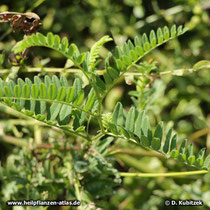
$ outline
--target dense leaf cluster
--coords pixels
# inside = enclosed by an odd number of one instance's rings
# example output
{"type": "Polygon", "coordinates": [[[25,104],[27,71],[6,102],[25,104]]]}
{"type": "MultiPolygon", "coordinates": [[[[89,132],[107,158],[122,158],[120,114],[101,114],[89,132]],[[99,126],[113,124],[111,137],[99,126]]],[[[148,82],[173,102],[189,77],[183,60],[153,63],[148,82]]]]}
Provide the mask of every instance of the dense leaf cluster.
{"type": "Polygon", "coordinates": [[[118,79],[144,56],[153,49],[166,42],[184,33],[187,30],[180,25],[177,29],[174,24],[170,29],[165,26],[162,31],[159,27],[156,34],[153,29],[148,36],[144,33],[141,40],[136,36],[133,44],[130,40],[123,45],[122,49],[117,46],[114,51],[114,54],[109,53],[105,62],[105,71],[103,75],[104,81],[95,73],[95,67],[101,47],[107,42],[113,40],[107,36],[102,37],[99,41],[95,43],[89,52],[84,53],[80,53],[75,44],[69,44],[65,36],[61,41],[59,36],[49,33],[45,36],[39,33],[31,35],[17,44],[13,49],[14,53],[19,53],[32,46],[42,46],[51,48],[58,51],[71,60],[81,69],[89,81],[92,87],[85,100],[85,94],[80,80],[76,78],[72,87],[69,86],[67,79],[63,75],[60,79],[55,75],[51,78],[45,75],[44,82],[35,75],[33,84],[30,79],[26,78],[25,81],[19,78],[16,85],[14,81],[5,82],[0,79],[0,98],[4,103],[13,108],[48,124],[62,128],[79,135],[79,132],[85,132],[86,139],[90,139],[85,123],[92,117],[97,119],[102,133],[102,135],[111,135],[135,141],[135,142],[153,150],[160,152],[169,157],[175,158],[190,165],[200,168],[208,168],[210,160],[209,155],[204,162],[204,155],[205,149],[203,149],[195,156],[193,152],[192,144],[186,146],[185,140],[178,151],[176,144],[178,135],[174,134],[171,138],[172,130],[169,130],[166,136],[165,142],[162,146],[163,132],[162,122],[158,124],[153,134],[148,118],[144,111],[140,112],[133,107],[127,113],[123,108],[121,103],[117,103],[112,115],[104,114],[102,118],[101,109],[102,101],[106,94],[113,86],[118,79]],[[106,84],[109,86],[108,90],[106,84]]]}

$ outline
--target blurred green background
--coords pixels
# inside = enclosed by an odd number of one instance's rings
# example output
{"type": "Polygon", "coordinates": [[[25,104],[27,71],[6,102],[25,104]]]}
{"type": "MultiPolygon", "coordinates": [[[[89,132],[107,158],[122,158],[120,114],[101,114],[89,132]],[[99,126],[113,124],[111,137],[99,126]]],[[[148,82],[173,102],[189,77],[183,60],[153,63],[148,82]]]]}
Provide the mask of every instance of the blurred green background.
{"type": "MultiPolygon", "coordinates": [[[[39,32],[46,34],[50,31],[61,36],[67,36],[70,42],[76,43],[81,51],[86,51],[99,39],[104,35],[111,35],[115,41],[105,46],[101,54],[102,58],[107,54],[108,50],[112,51],[115,44],[120,45],[128,39],[132,40],[134,36],[149,32],[163,26],[180,25],[186,25],[190,30],[178,39],[173,40],[153,51],[142,60],[151,64],[155,61],[157,70],[161,72],[192,68],[195,63],[201,60],[210,60],[210,0],[204,0],[125,0],[119,1],[103,0],[74,0],[70,1],[64,0],[59,1],[39,0],[26,0],[12,1],[0,1],[0,12],[8,11],[23,12],[31,11],[37,13],[41,18],[43,25],[39,32]]],[[[159,121],[164,120],[166,129],[173,126],[181,140],[186,138],[196,146],[197,151],[203,147],[207,147],[207,154],[210,150],[210,76],[209,69],[204,69],[192,73],[188,72],[181,76],[169,73],[155,79],[153,86],[146,88],[141,93],[141,86],[144,81],[139,78],[126,78],[127,83],[121,80],[110,92],[104,102],[104,112],[112,111],[117,101],[121,101],[123,105],[129,108],[133,102],[140,108],[144,108],[149,115],[152,125],[156,125],[159,121]],[[137,80],[137,86],[132,80],[137,80]],[[140,102],[136,99],[142,97],[140,102]]],[[[100,199],[95,198],[95,205],[107,209],[164,209],[164,199],[186,199],[203,200],[206,205],[192,209],[210,209],[210,174],[197,176],[180,178],[124,178],[121,184],[115,187],[113,191],[108,192],[100,199]]],[[[39,126],[27,119],[18,121],[20,117],[0,105],[0,147],[1,165],[6,167],[15,166],[10,174],[14,173],[18,176],[26,176],[28,172],[20,172],[25,169],[20,167],[22,160],[26,159],[22,153],[22,149],[15,146],[1,136],[13,136],[24,141],[39,141],[41,137],[44,143],[56,144],[58,136],[55,131],[39,126]]],[[[158,172],[192,170],[177,162],[156,157],[145,156],[142,150],[131,143],[124,142],[117,140],[111,147],[121,149],[122,153],[115,155],[115,167],[120,171],[158,172]]],[[[10,52],[15,43],[23,38],[23,34],[12,33],[9,24],[0,24],[0,77],[4,79],[9,75],[3,71],[12,67],[7,59],[10,52]]],[[[26,62],[26,66],[37,67],[52,67],[62,68],[69,63],[61,55],[48,49],[34,48],[26,62]]],[[[10,199],[24,199],[24,194],[12,177],[7,182],[2,183],[1,196],[1,202],[10,199]]],[[[53,199],[65,199],[65,192],[60,192],[52,188],[53,199]]],[[[34,194],[42,197],[45,190],[51,187],[42,185],[34,194]]],[[[37,75],[39,73],[29,73],[19,71],[18,77],[37,75]]],[[[35,157],[27,157],[31,160],[37,161],[35,157]]],[[[68,75],[70,80],[75,76],[68,75]]],[[[188,210],[192,207],[184,207],[188,210]]]]}

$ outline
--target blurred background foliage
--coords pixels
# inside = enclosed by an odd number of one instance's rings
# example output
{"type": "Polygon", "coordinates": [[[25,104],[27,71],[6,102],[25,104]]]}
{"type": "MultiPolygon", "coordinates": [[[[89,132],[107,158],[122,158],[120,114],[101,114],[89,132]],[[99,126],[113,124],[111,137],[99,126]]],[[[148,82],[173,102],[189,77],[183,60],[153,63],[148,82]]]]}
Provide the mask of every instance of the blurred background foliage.
{"type": "MultiPolygon", "coordinates": [[[[195,145],[197,151],[204,146],[210,151],[210,117],[209,113],[210,107],[210,78],[209,69],[203,69],[196,72],[172,75],[174,70],[180,70],[191,69],[194,64],[200,60],[210,60],[210,0],[204,0],[126,0],[120,1],[102,0],[74,0],[70,1],[28,0],[11,1],[1,0],[0,5],[0,12],[8,11],[23,12],[32,11],[40,15],[43,25],[39,32],[45,34],[50,31],[58,34],[62,37],[67,36],[70,42],[76,43],[82,51],[88,50],[98,39],[107,34],[113,37],[115,44],[120,45],[128,39],[132,39],[136,36],[165,25],[182,24],[191,29],[178,39],[174,39],[163,46],[153,51],[143,59],[142,66],[150,71],[165,72],[172,72],[151,78],[144,78],[127,74],[125,80],[120,81],[110,92],[104,102],[104,112],[112,111],[117,101],[121,101],[128,109],[132,103],[141,109],[145,109],[149,115],[152,125],[156,125],[161,120],[165,121],[166,130],[173,126],[181,139],[187,139],[195,145]]],[[[68,162],[73,157],[68,152],[64,152],[54,149],[45,150],[39,155],[31,153],[21,148],[26,142],[39,144],[46,143],[52,145],[72,145],[80,147],[80,142],[70,137],[62,136],[58,131],[44,127],[29,119],[18,115],[0,104],[0,151],[2,167],[0,173],[8,176],[7,182],[2,183],[1,194],[1,202],[10,199],[26,199],[25,186],[27,190],[27,198],[34,199],[40,198],[51,199],[75,199],[71,186],[66,186],[68,179],[68,162]],[[39,162],[39,158],[46,160],[34,171],[33,169],[39,162]],[[59,158],[63,159],[65,167],[59,167],[55,164],[61,164],[59,158]],[[62,178],[63,182],[59,183],[62,178]]],[[[210,175],[176,178],[124,178],[121,184],[110,183],[109,187],[103,192],[99,191],[109,182],[96,172],[93,180],[87,179],[85,184],[92,181],[93,185],[88,187],[90,195],[85,194],[87,202],[97,202],[88,208],[102,207],[106,209],[154,209],[164,208],[164,199],[186,199],[203,200],[206,205],[193,209],[210,209],[210,175]],[[101,193],[102,197],[97,196],[94,190],[101,193]],[[98,180],[98,188],[94,189],[94,185],[98,180]]],[[[130,143],[117,140],[112,143],[111,150],[121,149],[110,160],[119,171],[159,172],[193,170],[177,162],[156,157],[130,143]]],[[[11,65],[8,61],[8,56],[15,43],[23,38],[23,34],[13,34],[8,24],[0,24],[0,77],[6,80],[11,65]]],[[[72,66],[59,53],[46,49],[34,48],[26,62],[26,66],[39,67],[57,67],[72,66]]],[[[21,77],[46,74],[46,72],[31,73],[25,72],[24,67],[17,75],[21,77]]],[[[101,51],[101,56],[105,57],[108,51],[113,49],[114,43],[110,43],[101,51]]],[[[88,157],[93,158],[92,167],[96,166],[104,173],[100,165],[94,157],[88,157]]],[[[68,74],[71,81],[75,74],[68,74]]],[[[83,175],[84,171],[77,171],[83,175]]],[[[91,129],[94,130],[94,123],[91,129]]]]}

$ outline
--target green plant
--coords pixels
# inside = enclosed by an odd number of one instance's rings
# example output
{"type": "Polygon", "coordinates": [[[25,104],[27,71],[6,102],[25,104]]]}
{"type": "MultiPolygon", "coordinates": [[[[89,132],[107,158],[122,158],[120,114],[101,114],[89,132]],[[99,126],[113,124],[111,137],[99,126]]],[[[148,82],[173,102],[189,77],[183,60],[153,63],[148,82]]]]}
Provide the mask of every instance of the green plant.
{"type": "MultiPolygon", "coordinates": [[[[145,149],[159,152],[168,158],[173,158],[188,165],[205,170],[197,170],[186,174],[193,174],[206,173],[210,163],[210,155],[204,158],[205,148],[201,149],[197,154],[193,154],[193,148],[192,144],[187,145],[187,141],[184,140],[178,150],[177,141],[177,136],[171,129],[165,134],[163,130],[163,123],[159,122],[156,128],[152,129],[150,123],[149,118],[144,110],[144,104],[135,103],[127,112],[119,101],[116,105],[112,113],[103,113],[103,100],[109,92],[126,73],[140,71],[142,78],[147,78],[151,73],[154,66],[145,65],[140,63],[140,59],[159,46],[185,33],[187,29],[173,25],[170,29],[166,26],[162,29],[159,27],[156,34],[152,29],[148,37],[145,33],[141,38],[135,37],[133,44],[130,40],[121,47],[116,46],[113,53],[109,52],[104,62],[104,68],[101,77],[97,72],[97,68],[103,64],[99,58],[99,54],[100,50],[104,44],[112,40],[109,36],[102,37],[99,41],[94,44],[90,51],[81,53],[75,44],[69,44],[67,37],[60,40],[60,36],[49,33],[45,36],[40,33],[34,34],[17,43],[12,50],[17,54],[32,46],[40,46],[50,48],[59,52],[74,63],[75,66],[82,71],[89,83],[88,87],[84,88],[81,80],[76,78],[71,87],[65,75],[58,78],[55,74],[51,77],[47,75],[43,78],[35,76],[33,80],[26,78],[23,80],[19,77],[15,83],[13,80],[5,81],[0,78],[0,99],[2,103],[16,110],[24,115],[31,117],[45,124],[59,129],[67,135],[73,136],[77,139],[82,142],[82,147],[77,155],[71,145],[69,150],[64,149],[66,156],[64,160],[57,160],[59,164],[63,163],[65,167],[50,169],[50,162],[44,158],[43,164],[45,171],[41,173],[43,177],[47,174],[47,180],[58,184],[58,188],[67,182],[74,183],[74,187],[67,197],[76,198],[82,201],[84,205],[96,199],[101,198],[111,193],[111,189],[120,182],[120,175],[125,176],[141,176],[148,177],[153,176],[158,177],[158,174],[141,174],[119,173],[110,162],[114,161],[110,156],[108,148],[115,138],[128,140],[145,149]],[[49,170],[55,170],[58,176],[56,179],[50,175],[49,170]],[[90,126],[92,122],[96,128],[90,133],[90,126]],[[66,153],[70,150],[71,155],[66,153]],[[112,180],[113,175],[116,179],[112,180]]],[[[164,175],[168,176],[184,175],[180,172],[164,175]]],[[[2,168],[1,177],[3,178],[7,172],[2,168]]],[[[36,185],[46,185],[46,180],[36,185]]],[[[141,97],[144,92],[145,86],[142,86],[141,97]]],[[[26,165],[31,163],[25,157],[26,165]]],[[[28,197],[34,196],[32,192],[28,197]]],[[[34,193],[36,199],[39,195],[34,193]]],[[[47,197],[52,199],[53,195],[47,197]]],[[[63,156],[58,153],[56,156],[63,156]]],[[[99,205],[104,206],[99,201],[99,205]]],[[[27,176],[29,172],[23,175],[27,176]]],[[[33,177],[32,171],[30,176],[33,177]]]]}

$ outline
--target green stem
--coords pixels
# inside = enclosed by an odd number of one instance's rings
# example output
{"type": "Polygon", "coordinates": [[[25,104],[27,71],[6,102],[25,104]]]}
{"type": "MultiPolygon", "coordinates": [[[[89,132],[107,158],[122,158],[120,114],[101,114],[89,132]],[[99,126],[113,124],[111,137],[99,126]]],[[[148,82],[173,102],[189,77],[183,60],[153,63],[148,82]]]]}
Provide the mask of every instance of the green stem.
{"type": "Polygon", "coordinates": [[[25,139],[16,138],[11,136],[4,135],[0,135],[0,142],[1,140],[8,143],[13,144],[17,146],[24,147],[24,146],[27,147],[29,146],[27,142],[26,143],[25,139]]]}
{"type": "MultiPolygon", "coordinates": [[[[24,69],[21,69],[21,72],[42,72],[42,71],[50,73],[63,73],[61,72],[70,73],[83,73],[83,70],[78,67],[79,68],[70,68],[72,69],[60,68],[44,67],[24,67],[24,69]]],[[[6,74],[11,72],[11,69],[1,69],[0,74],[6,74]]],[[[96,70],[97,74],[101,75],[103,74],[105,70],[96,70]]]]}
{"type": "MultiPolygon", "coordinates": [[[[81,134],[79,133],[74,132],[76,131],[67,130],[63,130],[65,133],[65,131],[69,133],[73,136],[78,137],[79,136],[84,139],[88,141],[90,141],[89,137],[81,134]]],[[[58,127],[56,128],[63,129],[59,127],[60,126],[53,125],[53,127],[58,127]]]]}
{"type": "MultiPolygon", "coordinates": [[[[79,133],[74,132],[76,131],[67,130],[63,130],[65,131],[76,137],[79,136],[84,139],[88,141],[90,141],[90,137],[89,136],[85,136],[79,133]]],[[[43,121],[40,121],[41,124],[53,127],[58,127],[56,128],[62,129],[62,128],[56,125],[50,125],[43,121]]],[[[30,117],[28,116],[26,117],[35,119],[35,117],[31,116],[30,117]]],[[[24,113],[20,112],[18,113],[20,113],[24,115],[26,115],[24,113]]],[[[11,108],[10,106],[11,110],[14,110],[11,108]]]]}
{"type": "Polygon", "coordinates": [[[144,151],[129,150],[127,149],[128,150],[124,149],[117,149],[113,150],[107,154],[110,156],[118,154],[127,154],[137,156],[145,156],[156,157],[164,159],[167,159],[165,158],[167,157],[162,154],[156,152],[144,151]]]}
{"type": "Polygon", "coordinates": [[[92,138],[92,141],[94,141],[98,139],[99,138],[100,138],[106,134],[100,132],[100,133],[96,135],[96,136],[92,138]]]}
{"type": "Polygon", "coordinates": [[[3,112],[9,115],[13,115],[12,116],[26,120],[31,120],[31,119],[30,117],[26,115],[21,113],[22,112],[17,112],[19,111],[15,110],[7,105],[0,101],[0,112],[3,112]]]}
{"type": "MultiPolygon", "coordinates": [[[[81,203],[81,209],[82,207],[82,199],[80,191],[80,184],[79,180],[75,177],[74,179],[73,177],[74,186],[75,190],[75,194],[78,201],[79,200],[81,203]]],[[[76,177],[76,174],[75,175],[76,177]]]]}
{"type": "Polygon", "coordinates": [[[79,189],[79,184],[77,180],[75,178],[74,181],[75,193],[78,200],[81,201],[81,197],[79,189]]]}
{"type": "MultiPolygon", "coordinates": [[[[21,72],[41,72],[43,71],[51,73],[60,73],[65,71],[67,73],[76,73],[80,72],[85,73],[79,68],[73,68],[69,69],[61,68],[48,68],[44,67],[40,68],[34,67],[36,68],[27,67],[26,68],[21,70],[21,72]]],[[[157,74],[151,74],[155,76],[158,75],[171,74],[179,76],[185,72],[187,72],[191,73],[197,70],[195,69],[189,68],[191,69],[183,69],[171,70],[162,72],[158,72],[157,74]]],[[[145,74],[137,72],[127,72],[123,74],[126,75],[142,76],[146,75],[145,74]]],[[[11,69],[1,69],[0,74],[6,74],[11,72],[11,69]]],[[[98,75],[102,75],[104,74],[106,70],[102,69],[100,70],[95,70],[95,71],[98,75]]]]}
{"type": "MultiPolygon", "coordinates": [[[[108,132],[106,134],[114,137],[124,139],[129,140],[134,143],[140,145],[136,140],[131,138],[129,139],[126,138],[122,135],[116,135],[112,133],[108,132]]],[[[147,148],[145,147],[142,145],[143,148],[147,148]]]]}
{"type": "Polygon", "coordinates": [[[99,118],[98,119],[99,125],[101,129],[101,131],[103,134],[104,136],[105,132],[103,125],[102,120],[100,116],[101,116],[101,110],[100,108],[98,115],[99,118]]]}
{"type": "Polygon", "coordinates": [[[95,118],[96,118],[98,117],[90,112],[86,111],[78,106],[76,106],[72,104],[62,101],[53,100],[47,99],[33,98],[15,97],[10,97],[4,96],[0,98],[0,99],[4,99],[19,100],[26,100],[33,101],[31,100],[36,101],[44,101],[50,103],[59,103],[65,105],[67,105],[80,110],[94,117],[95,118]]]}
{"type": "Polygon", "coordinates": [[[17,125],[28,126],[45,125],[46,124],[36,121],[29,119],[31,120],[12,119],[12,120],[7,119],[9,120],[0,120],[0,123],[5,123],[13,125],[17,125]]]}
{"type": "Polygon", "coordinates": [[[120,173],[120,176],[127,177],[168,177],[181,176],[196,175],[201,174],[205,174],[210,173],[206,170],[201,170],[197,171],[183,172],[178,172],[162,173],[123,173],[125,172],[120,173]]]}
{"type": "Polygon", "coordinates": [[[89,77],[88,73],[83,70],[82,67],[78,66],[77,66],[84,74],[88,80],[90,84],[94,90],[96,94],[96,97],[99,103],[99,107],[97,113],[97,119],[100,127],[103,133],[104,133],[104,131],[101,115],[101,102],[100,104],[101,98],[97,88],[93,82],[91,81],[91,77],[89,77]]]}
{"type": "Polygon", "coordinates": [[[31,12],[36,8],[46,1],[47,0],[39,0],[35,2],[30,9],[27,10],[27,12],[31,12]]]}
{"type": "Polygon", "coordinates": [[[0,41],[1,41],[6,37],[12,32],[12,28],[11,27],[0,37],[0,41]]]}

